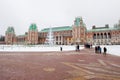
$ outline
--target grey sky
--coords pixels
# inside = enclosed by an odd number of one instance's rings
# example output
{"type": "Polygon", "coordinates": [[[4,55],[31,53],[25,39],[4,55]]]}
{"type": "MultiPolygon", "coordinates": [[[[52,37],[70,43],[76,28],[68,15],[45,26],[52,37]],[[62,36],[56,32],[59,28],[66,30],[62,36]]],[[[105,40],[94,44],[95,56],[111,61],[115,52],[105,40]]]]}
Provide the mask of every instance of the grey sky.
{"type": "Polygon", "coordinates": [[[82,16],[85,23],[89,29],[90,29],[92,25],[100,26],[104,26],[106,24],[110,24],[111,28],[115,23],[117,23],[120,18],[120,0],[0,0],[0,34],[4,35],[6,30],[8,26],[14,26],[16,34],[18,35],[20,34],[24,34],[24,32],[28,31],[28,29],[31,23],[36,23],[38,27],[39,31],[44,28],[46,27],[55,26],[63,26],[72,25],[75,17],[80,16],[82,16]]]}

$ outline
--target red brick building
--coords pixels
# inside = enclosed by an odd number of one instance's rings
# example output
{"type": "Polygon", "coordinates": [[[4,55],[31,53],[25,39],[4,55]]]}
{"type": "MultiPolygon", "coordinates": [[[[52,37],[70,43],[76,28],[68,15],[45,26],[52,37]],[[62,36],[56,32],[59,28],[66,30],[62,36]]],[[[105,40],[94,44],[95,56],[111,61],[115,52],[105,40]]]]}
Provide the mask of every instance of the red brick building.
{"type": "MultiPolygon", "coordinates": [[[[107,25],[104,27],[99,27],[93,26],[92,29],[88,30],[87,29],[85,24],[82,18],[80,17],[76,17],[74,21],[74,24],[71,26],[54,27],[52,27],[52,30],[54,38],[54,44],[60,45],[65,44],[63,45],[76,44],[83,44],[87,43],[94,44],[120,44],[120,20],[119,23],[114,25],[114,27],[109,27],[109,25],[107,25]]],[[[49,28],[45,28],[40,31],[38,31],[37,26],[36,24],[31,24],[28,30],[28,32],[27,32],[23,35],[16,36],[15,33],[14,28],[12,27],[8,27],[8,28],[5,35],[5,41],[1,41],[4,42],[7,44],[45,44],[46,39],[49,31],[49,28]]]]}
{"type": "Polygon", "coordinates": [[[5,43],[8,44],[12,44],[16,43],[16,39],[15,36],[16,38],[15,32],[13,27],[8,27],[6,32],[5,35],[5,43]]]}

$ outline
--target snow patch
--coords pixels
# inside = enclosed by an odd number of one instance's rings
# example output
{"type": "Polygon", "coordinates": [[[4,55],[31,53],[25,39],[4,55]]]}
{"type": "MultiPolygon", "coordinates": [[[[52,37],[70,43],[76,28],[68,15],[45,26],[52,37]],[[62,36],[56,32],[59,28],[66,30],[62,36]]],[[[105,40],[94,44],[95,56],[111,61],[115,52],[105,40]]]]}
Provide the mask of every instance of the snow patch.
{"type": "MultiPolygon", "coordinates": [[[[58,45],[51,46],[47,45],[28,45],[30,46],[22,45],[0,45],[0,51],[9,52],[7,51],[12,52],[17,52],[15,51],[20,52],[24,51],[28,52],[26,51],[40,52],[54,51],[60,51],[60,47],[64,48],[63,49],[63,51],[66,51],[75,50],[75,45],[70,46],[72,45],[60,45],[62,46],[58,45]]],[[[81,49],[85,48],[83,47],[83,46],[79,48],[81,49]]]]}

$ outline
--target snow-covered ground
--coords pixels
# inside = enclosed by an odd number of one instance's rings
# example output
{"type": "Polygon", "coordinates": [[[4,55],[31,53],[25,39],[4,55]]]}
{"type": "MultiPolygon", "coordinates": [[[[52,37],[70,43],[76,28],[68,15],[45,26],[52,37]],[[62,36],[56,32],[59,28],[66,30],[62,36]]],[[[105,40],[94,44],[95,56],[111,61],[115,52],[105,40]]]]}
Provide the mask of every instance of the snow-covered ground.
{"type": "MultiPolygon", "coordinates": [[[[70,46],[72,45],[66,45],[68,46],[64,45],[61,46],[59,45],[60,46],[56,45],[52,46],[44,45],[28,45],[30,46],[22,45],[0,45],[0,51],[3,51],[8,52],[9,51],[10,52],[17,51],[21,52],[19,51],[23,52],[21,51],[27,51],[40,52],[54,51],[60,51],[60,47],[62,47],[63,51],[66,51],[75,50],[75,45],[70,46]]],[[[83,49],[85,47],[80,47],[80,49],[83,49]]]]}
{"type": "Polygon", "coordinates": [[[107,53],[120,56],[120,45],[101,45],[101,47],[103,52],[103,47],[106,47],[107,49],[107,53]]]}
{"type": "MultiPolygon", "coordinates": [[[[57,45],[52,46],[44,45],[28,45],[30,46],[22,45],[0,45],[0,51],[2,51],[9,52],[7,51],[11,52],[18,51],[18,52],[27,51],[25,52],[29,51],[33,52],[31,51],[36,52],[40,52],[55,51],[60,51],[60,47],[62,47],[57,45]]],[[[120,45],[101,45],[101,46],[103,52],[103,47],[106,47],[107,49],[107,53],[110,53],[111,54],[120,56],[120,45]]],[[[65,46],[67,45],[62,45],[63,51],[66,51],[75,50],[75,45],[71,45],[73,46],[69,45],[65,46]]],[[[82,46],[80,46],[80,49],[84,49],[84,47],[82,46]]]]}

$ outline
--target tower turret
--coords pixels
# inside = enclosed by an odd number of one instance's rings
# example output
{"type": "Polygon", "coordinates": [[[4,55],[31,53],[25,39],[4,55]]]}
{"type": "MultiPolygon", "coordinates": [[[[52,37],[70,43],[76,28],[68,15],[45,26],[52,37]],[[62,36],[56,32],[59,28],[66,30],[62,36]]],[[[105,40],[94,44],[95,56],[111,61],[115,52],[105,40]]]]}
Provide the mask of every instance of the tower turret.
{"type": "Polygon", "coordinates": [[[74,23],[73,28],[73,32],[72,30],[73,34],[72,32],[73,38],[73,43],[76,44],[76,43],[79,44],[84,44],[86,41],[86,35],[85,37],[86,33],[86,26],[83,21],[82,17],[76,17],[74,23]]]}
{"type": "Polygon", "coordinates": [[[5,33],[5,40],[6,44],[13,44],[15,41],[15,34],[14,27],[8,27],[5,33]]]}
{"type": "Polygon", "coordinates": [[[35,25],[34,23],[30,25],[28,32],[28,44],[38,44],[38,30],[36,24],[35,25]]]}

